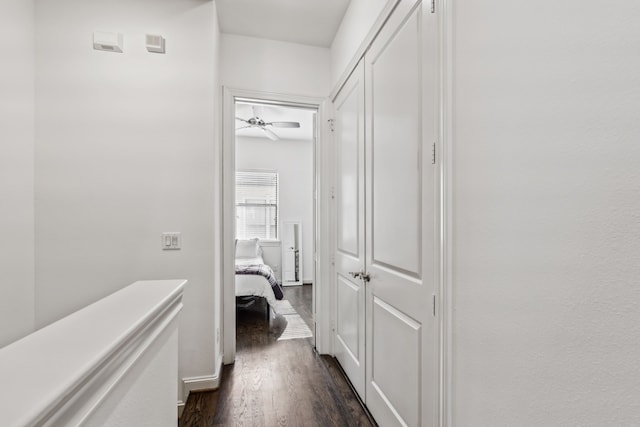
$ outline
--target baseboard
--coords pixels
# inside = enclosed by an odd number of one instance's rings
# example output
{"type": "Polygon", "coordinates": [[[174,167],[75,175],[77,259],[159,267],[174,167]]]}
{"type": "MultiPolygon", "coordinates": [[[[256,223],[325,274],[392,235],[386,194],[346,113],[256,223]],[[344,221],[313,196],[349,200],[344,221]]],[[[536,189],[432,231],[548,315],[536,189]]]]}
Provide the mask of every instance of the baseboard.
{"type": "Polygon", "coordinates": [[[212,375],[193,377],[186,377],[182,379],[182,393],[181,400],[177,401],[178,411],[178,415],[181,416],[190,392],[195,391],[202,391],[215,390],[219,388],[221,380],[223,355],[219,353],[218,358],[219,362],[216,368],[216,372],[212,375]]]}

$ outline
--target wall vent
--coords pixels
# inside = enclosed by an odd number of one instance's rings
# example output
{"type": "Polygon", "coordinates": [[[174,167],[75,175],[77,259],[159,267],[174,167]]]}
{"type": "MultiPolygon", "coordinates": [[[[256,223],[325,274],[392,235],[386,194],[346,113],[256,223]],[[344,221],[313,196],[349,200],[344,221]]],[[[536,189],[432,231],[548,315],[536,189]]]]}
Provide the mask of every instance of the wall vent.
{"type": "Polygon", "coordinates": [[[123,51],[123,36],[121,33],[101,32],[93,32],[93,46],[95,50],[99,50],[106,51],[122,53],[123,51]]]}
{"type": "Polygon", "coordinates": [[[146,34],[146,45],[147,51],[155,53],[165,53],[165,40],[162,36],[158,35],[154,35],[146,34]]]}

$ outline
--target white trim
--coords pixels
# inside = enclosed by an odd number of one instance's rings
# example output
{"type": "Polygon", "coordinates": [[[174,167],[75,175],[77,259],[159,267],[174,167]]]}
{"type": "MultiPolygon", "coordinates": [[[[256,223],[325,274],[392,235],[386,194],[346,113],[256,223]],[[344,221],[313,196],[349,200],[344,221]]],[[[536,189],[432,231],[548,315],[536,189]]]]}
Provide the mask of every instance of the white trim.
{"type": "Polygon", "coordinates": [[[335,310],[332,300],[334,291],[334,287],[331,281],[334,276],[332,263],[333,231],[335,222],[331,196],[331,189],[334,185],[333,136],[329,123],[329,119],[333,119],[333,104],[328,100],[323,100],[319,107],[317,121],[318,142],[315,146],[315,169],[317,198],[315,214],[316,237],[315,254],[315,279],[312,279],[313,283],[314,301],[313,314],[316,326],[314,337],[317,351],[321,354],[334,354],[333,347],[332,314],[335,310]]]}
{"type": "Polygon", "coordinates": [[[234,91],[225,87],[223,91],[222,126],[223,130],[222,153],[222,164],[220,165],[222,172],[222,243],[221,247],[222,253],[222,260],[221,267],[223,278],[221,287],[223,315],[222,325],[223,347],[223,359],[225,364],[233,363],[235,359],[236,338],[235,334],[236,328],[235,315],[231,315],[232,307],[235,311],[235,293],[230,288],[235,282],[234,271],[229,268],[234,261],[233,249],[231,242],[235,241],[235,210],[234,196],[229,188],[234,179],[235,167],[225,167],[225,165],[235,165],[234,131],[228,131],[234,129],[235,117],[234,91]]]}
{"type": "Polygon", "coordinates": [[[185,406],[185,402],[181,400],[177,402],[178,417],[179,419],[182,415],[184,411],[185,406]]]}
{"type": "MultiPolygon", "coordinates": [[[[260,100],[280,104],[317,109],[318,139],[315,145],[317,154],[319,146],[324,146],[327,140],[327,135],[323,122],[325,118],[326,99],[286,94],[277,94],[225,87],[223,87],[223,115],[222,124],[223,130],[222,153],[222,258],[223,344],[223,359],[225,364],[234,363],[236,346],[235,293],[233,287],[235,280],[235,271],[230,266],[234,265],[235,219],[234,187],[235,157],[235,98],[260,100]]],[[[330,291],[328,286],[314,286],[314,297],[316,321],[317,327],[315,337],[317,350],[321,353],[328,352],[326,342],[330,341],[330,330],[326,328],[327,322],[325,318],[330,316],[330,307],[326,307],[324,294],[330,291]]],[[[323,183],[326,178],[326,161],[315,155],[314,180],[318,194],[323,194],[323,183]]],[[[314,283],[324,283],[322,277],[330,277],[324,270],[328,264],[324,248],[330,242],[323,242],[316,263],[314,283]]],[[[322,224],[324,229],[329,226],[324,221],[326,199],[321,196],[316,202],[315,207],[316,228],[322,224]]],[[[315,239],[319,237],[317,231],[315,239]]]]}
{"type": "Polygon", "coordinates": [[[441,173],[440,180],[441,233],[440,244],[441,275],[440,290],[441,297],[440,302],[440,390],[440,426],[453,426],[453,362],[454,358],[453,337],[453,197],[453,70],[453,0],[439,0],[435,6],[440,15],[439,19],[440,65],[440,169],[441,173]]]}
{"type": "Polygon", "coordinates": [[[184,406],[188,400],[189,394],[193,391],[200,391],[215,390],[220,387],[222,370],[222,353],[216,359],[220,361],[216,367],[216,372],[212,375],[190,377],[186,377],[181,380],[181,389],[182,391],[181,396],[182,400],[178,401],[178,406],[184,406]]]}
{"type": "Polygon", "coordinates": [[[182,380],[183,390],[183,394],[186,398],[185,403],[188,398],[189,394],[194,391],[202,391],[215,390],[219,387],[220,383],[220,379],[218,375],[208,375],[210,376],[187,377],[182,380]]]}
{"type": "Polygon", "coordinates": [[[217,390],[220,386],[222,378],[223,355],[219,354],[216,360],[220,361],[216,367],[216,371],[213,375],[192,377],[186,377],[181,380],[181,392],[180,399],[177,403],[178,411],[178,418],[182,415],[190,393],[193,391],[198,391],[217,390]]]}

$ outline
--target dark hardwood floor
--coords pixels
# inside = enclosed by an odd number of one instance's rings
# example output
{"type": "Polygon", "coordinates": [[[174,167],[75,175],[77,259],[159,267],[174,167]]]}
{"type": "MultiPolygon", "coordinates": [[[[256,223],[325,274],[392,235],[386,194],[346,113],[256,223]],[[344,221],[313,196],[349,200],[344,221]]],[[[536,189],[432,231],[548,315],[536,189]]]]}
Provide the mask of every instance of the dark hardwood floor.
{"type": "MultiPolygon", "coordinates": [[[[310,339],[277,340],[278,334],[269,328],[265,315],[265,307],[261,301],[250,308],[237,311],[237,351],[235,364],[224,367],[220,389],[216,391],[191,393],[179,423],[179,427],[234,426],[341,426],[373,426],[332,357],[315,354],[310,339]]],[[[311,328],[312,306],[312,285],[284,288],[285,297],[311,328]]]]}

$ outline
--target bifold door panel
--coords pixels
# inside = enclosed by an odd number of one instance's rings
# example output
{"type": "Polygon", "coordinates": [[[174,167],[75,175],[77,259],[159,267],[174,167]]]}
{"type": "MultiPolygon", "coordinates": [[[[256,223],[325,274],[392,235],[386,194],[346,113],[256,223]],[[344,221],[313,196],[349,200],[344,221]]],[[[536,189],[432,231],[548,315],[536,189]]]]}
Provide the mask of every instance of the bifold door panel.
{"type": "Polygon", "coordinates": [[[356,69],[334,102],[335,118],[334,134],[336,143],[336,215],[337,227],[335,263],[336,303],[336,328],[334,345],[336,357],[358,393],[363,399],[365,392],[365,291],[363,282],[352,274],[363,271],[365,262],[364,229],[364,91],[364,70],[361,63],[356,69]]]}

